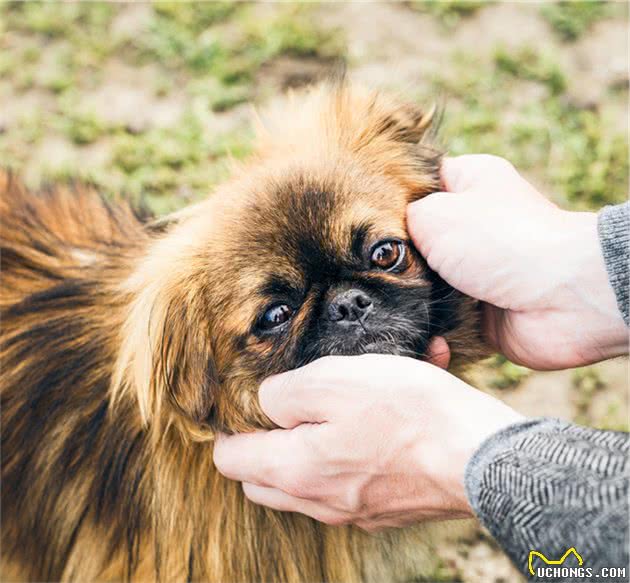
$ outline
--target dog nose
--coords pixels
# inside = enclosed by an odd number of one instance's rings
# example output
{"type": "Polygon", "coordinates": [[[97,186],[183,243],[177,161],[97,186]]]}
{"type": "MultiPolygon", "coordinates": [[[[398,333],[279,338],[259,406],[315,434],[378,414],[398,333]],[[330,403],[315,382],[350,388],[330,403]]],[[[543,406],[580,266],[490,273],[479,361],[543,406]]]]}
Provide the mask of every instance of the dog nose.
{"type": "Polygon", "coordinates": [[[333,298],[328,307],[328,311],[329,319],[334,322],[355,322],[363,320],[372,309],[373,307],[372,301],[367,294],[357,289],[351,289],[340,293],[333,298]]]}

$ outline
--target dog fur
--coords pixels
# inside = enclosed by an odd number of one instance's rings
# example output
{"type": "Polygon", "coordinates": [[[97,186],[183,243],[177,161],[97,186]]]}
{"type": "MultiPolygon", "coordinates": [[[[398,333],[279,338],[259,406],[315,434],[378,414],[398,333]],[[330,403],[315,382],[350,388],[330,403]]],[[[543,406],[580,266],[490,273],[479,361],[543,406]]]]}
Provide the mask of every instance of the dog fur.
{"type": "MultiPolygon", "coordinates": [[[[372,224],[407,241],[404,207],[410,202],[438,189],[441,153],[431,144],[432,114],[390,98],[341,84],[320,86],[290,99],[266,123],[258,122],[257,150],[250,161],[205,201],[162,219],[141,218],[124,200],[113,204],[84,186],[58,187],[32,193],[7,173],[0,175],[1,259],[0,305],[2,321],[0,344],[2,415],[2,581],[201,581],[226,582],[402,581],[431,573],[434,566],[433,534],[442,527],[424,526],[370,535],[352,527],[320,524],[304,516],[272,511],[248,502],[239,485],[222,477],[212,465],[212,439],[217,429],[234,433],[273,426],[257,406],[256,390],[264,376],[307,362],[310,356],[295,357],[297,339],[306,325],[305,317],[297,316],[290,335],[270,341],[252,335],[252,320],[261,307],[260,288],[271,269],[292,280],[304,278],[291,254],[292,244],[306,233],[321,247],[329,245],[333,252],[350,247],[348,224],[372,224]]],[[[460,366],[484,353],[478,332],[478,316],[474,303],[448,289],[432,307],[432,332],[445,335],[460,366]]],[[[370,274],[381,285],[440,287],[420,257],[414,257],[405,275],[370,274]]]]}

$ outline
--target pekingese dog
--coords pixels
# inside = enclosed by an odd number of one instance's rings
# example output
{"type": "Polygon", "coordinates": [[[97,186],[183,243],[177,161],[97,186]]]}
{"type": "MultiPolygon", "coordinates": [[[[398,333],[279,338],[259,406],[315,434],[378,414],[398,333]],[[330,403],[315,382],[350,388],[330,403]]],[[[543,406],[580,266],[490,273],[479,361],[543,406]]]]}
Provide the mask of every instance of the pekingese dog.
{"type": "Polygon", "coordinates": [[[445,336],[458,363],[470,362],[483,353],[475,304],[440,281],[411,245],[405,222],[406,204],[439,189],[440,152],[431,144],[432,114],[411,105],[340,82],[316,87],[290,98],[267,123],[259,122],[257,152],[205,201],[159,220],[142,220],[126,203],[112,204],[84,187],[55,188],[31,194],[7,173],[0,178],[1,248],[2,544],[2,581],[206,581],[219,583],[401,581],[432,573],[431,526],[370,535],[355,528],[323,525],[303,516],[276,512],[249,503],[238,484],[221,477],[211,464],[214,431],[238,432],[273,426],[257,406],[257,389],[263,378],[332,354],[392,353],[421,359],[433,335],[445,336]]]}

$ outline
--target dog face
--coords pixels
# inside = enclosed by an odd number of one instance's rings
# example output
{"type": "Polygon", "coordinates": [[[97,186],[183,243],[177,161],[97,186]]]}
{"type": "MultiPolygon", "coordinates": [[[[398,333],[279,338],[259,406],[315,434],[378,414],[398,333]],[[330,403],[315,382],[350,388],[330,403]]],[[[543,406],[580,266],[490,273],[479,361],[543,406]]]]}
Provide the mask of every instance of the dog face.
{"type": "Polygon", "coordinates": [[[232,432],[270,425],[257,406],[256,389],[265,377],[303,365],[325,355],[353,355],[374,352],[423,358],[431,336],[474,325],[464,314],[465,299],[437,278],[412,246],[406,228],[406,205],[439,188],[439,154],[423,141],[430,118],[414,108],[344,87],[316,89],[284,106],[282,121],[262,132],[259,150],[250,164],[206,202],[186,210],[165,223],[165,233],[154,242],[126,285],[133,297],[121,353],[119,385],[135,386],[146,419],[166,412],[188,427],[211,425],[232,432]]]}

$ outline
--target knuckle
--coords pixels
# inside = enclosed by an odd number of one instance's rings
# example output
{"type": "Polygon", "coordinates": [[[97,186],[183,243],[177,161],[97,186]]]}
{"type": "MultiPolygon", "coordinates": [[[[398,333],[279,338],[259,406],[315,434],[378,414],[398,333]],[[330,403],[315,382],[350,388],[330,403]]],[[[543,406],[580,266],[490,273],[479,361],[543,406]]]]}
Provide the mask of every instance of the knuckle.
{"type": "Polygon", "coordinates": [[[356,514],[363,509],[363,505],[361,498],[361,493],[359,489],[355,488],[349,488],[345,495],[343,500],[344,508],[348,513],[356,514]]]}
{"type": "Polygon", "coordinates": [[[437,192],[429,195],[422,200],[422,206],[416,212],[416,216],[412,218],[411,227],[413,230],[419,232],[417,238],[420,245],[424,244],[429,240],[434,240],[443,233],[444,225],[444,221],[450,221],[453,210],[462,198],[450,192],[437,192]]]}
{"type": "Polygon", "coordinates": [[[345,516],[334,514],[329,515],[323,515],[316,519],[321,522],[330,526],[342,526],[350,523],[350,521],[345,516]]]}
{"type": "Polygon", "coordinates": [[[213,458],[213,462],[216,468],[220,470],[223,465],[224,462],[222,452],[222,448],[216,444],[215,445],[212,452],[213,458]]]}
{"type": "Polygon", "coordinates": [[[320,358],[315,361],[310,365],[311,369],[317,373],[323,373],[329,370],[336,365],[336,362],[338,357],[333,355],[327,355],[320,358]]]}
{"type": "Polygon", "coordinates": [[[228,469],[230,458],[226,448],[225,444],[221,442],[218,442],[214,445],[212,454],[213,456],[213,462],[215,466],[221,473],[225,473],[228,469]]]}
{"type": "Polygon", "coordinates": [[[492,167],[497,170],[510,172],[515,171],[513,164],[506,159],[499,156],[494,155],[490,154],[484,154],[484,160],[485,164],[492,167]]]}
{"type": "Polygon", "coordinates": [[[287,471],[286,467],[283,463],[283,460],[278,456],[273,455],[273,458],[267,460],[267,462],[261,465],[260,473],[265,476],[267,482],[271,484],[279,484],[283,482],[287,471]]]}
{"type": "Polygon", "coordinates": [[[278,376],[267,379],[262,383],[258,391],[258,399],[260,404],[264,411],[268,410],[270,405],[276,402],[283,402],[286,398],[287,394],[291,387],[291,378],[286,376],[278,375],[278,376]]]}
{"type": "Polygon", "coordinates": [[[420,222],[425,222],[429,223],[428,219],[428,215],[440,209],[445,201],[447,201],[451,199],[448,192],[434,192],[422,199],[420,202],[415,213],[415,219],[420,222]]]}
{"type": "Polygon", "coordinates": [[[250,484],[246,483],[242,483],[242,489],[244,494],[247,499],[253,503],[258,504],[260,503],[258,494],[258,490],[250,484]]]}
{"type": "Polygon", "coordinates": [[[295,472],[285,476],[282,482],[282,489],[288,494],[294,497],[301,498],[307,498],[311,487],[308,480],[303,474],[295,472]]]}

